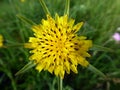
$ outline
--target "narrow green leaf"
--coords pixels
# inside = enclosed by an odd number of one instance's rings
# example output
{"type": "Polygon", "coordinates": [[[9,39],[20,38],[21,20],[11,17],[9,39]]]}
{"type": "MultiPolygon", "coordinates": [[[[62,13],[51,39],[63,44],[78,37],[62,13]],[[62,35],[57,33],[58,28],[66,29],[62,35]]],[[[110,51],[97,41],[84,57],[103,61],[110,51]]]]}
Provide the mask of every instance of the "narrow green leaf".
{"type": "Polygon", "coordinates": [[[105,47],[97,45],[92,45],[94,46],[90,49],[92,50],[101,51],[105,51],[114,52],[112,49],[105,47]]]}
{"type": "Polygon", "coordinates": [[[27,71],[36,65],[31,61],[32,62],[30,62],[24,66],[21,70],[20,70],[14,75],[18,75],[23,73],[27,71]]]}
{"type": "Polygon", "coordinates": [[[107,78],[105,74],[96,68],[92,65],[90,64],[88,67],[88,69],[94,73],[99,75],[106,79],[107,78]]]}
{"type": "Polygon", "coordinates": [[[17,15],[18,18],[24,22],[31,26],[36,25],[36,23],[35,23],[31,20],[21,15],[17,15]]]}

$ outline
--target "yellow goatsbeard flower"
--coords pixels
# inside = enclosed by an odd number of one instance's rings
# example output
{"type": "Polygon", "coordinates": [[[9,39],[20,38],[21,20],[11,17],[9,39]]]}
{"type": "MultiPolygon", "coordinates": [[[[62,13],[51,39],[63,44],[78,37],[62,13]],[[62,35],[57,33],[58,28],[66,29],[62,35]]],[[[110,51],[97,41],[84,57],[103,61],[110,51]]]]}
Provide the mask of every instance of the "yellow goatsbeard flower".
{"type": "Polygon", "coordinates": [[[25,0],[20,0],[21,2],[25,2],[25,0]]]}
{"type": "Polygon", "coordinates": [[[0,35],[0,47],[4,46],[3,45],[3,37],[4,36],[0,35]]]}
{"type": "Polygon", "coordinates": [[[59,17],[56,13],[55,19],[54,19],[49,15],[47,15],[47,20],[42,19],[42,24],[34,26],[33,27],[32,29],[34,33],[34,37],[30,37],[29,39],[29,43],[26,43],[25,46],[27,48],[33,49],[29,52],[33,54],[30,56],[30,60],[34,60],[34,62],[36,65],[36,69],[39,71],[43,70],[47,70],[51,73],[53,73],[53,71],[56,76],[60,76],[61,78],[65,78],[64,77],[65,72],[70,73],[70,69],[71,70],[75,73],[78,73],[77,69],[77,65],[79,64],[82,66],[87,67],[89,64],[87,60],[85,58],[91,56],[87,53],[88,49],[92,46],[92,41],[90,40],[86,40],[86,37],[82,36],[78,37],[76,34],[76,32],[80,29],[83,24],[83,22],[77,23],[79,24],[74,25],[74,21],[76,21],[72,19],[68,20],[68,16],[66,15],[59,17]]]}

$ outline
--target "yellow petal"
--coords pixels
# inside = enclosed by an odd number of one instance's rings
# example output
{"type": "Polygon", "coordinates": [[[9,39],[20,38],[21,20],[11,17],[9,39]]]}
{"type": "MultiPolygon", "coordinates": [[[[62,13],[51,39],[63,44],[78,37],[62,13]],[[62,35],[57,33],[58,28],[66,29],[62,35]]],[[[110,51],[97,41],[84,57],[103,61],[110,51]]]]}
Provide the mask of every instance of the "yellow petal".
{"type": "Polygon", "coordinates": [[[54,65],[50,65],[50,67],[48,69],[49,72],[52,73],[53,73],[54,67],[55,69],[54,65]]]}
{"type": "Polygon", "coordinates": [[[0,35],[0,47],[4,46],[3,45],[3,37],[4,36],[0,35]]]}
{"type": "Polygon", "coordinates": [[[55,70],[54,71],[54,72],[57,77],[60,71],[60,66],[56,66],[55,70]]]}
{"type": "Polygon", "coordinates": [[[76,66],[72,64],[71,66],[71,70],[75,73],[78,73],[77,68],[76,66]]]}
{"type": "Polygon", "coordinates": [[[60,72],[60,77],[63,79],[64,78],[65,70],[63,70],[63,66],[60,67],[60,71],[59,74],[60,72]]]}
{"type": "Polygon", "coordinates": [[[72,29],[75,34],[82,26],[83,24],[83,22],[81,22],[77,24],[72,28],[74,29],[72,29]]]}
{"type": "Polygon", "coordinates": [[[68,74],[70,74],[70,63],[67,61],[64,62],[65,66],[65,69],[68,74]]]}
{"type": "Polygon", "coordinates": [[[45,66],[45,63],[43,64],[38,64],[36,67],[36,71],[37,69],[40,73],[44,68],[45,66]]]}
{"type": "Polygon", "coordinates": [[[75,59],[77,59],[79,64],[82,66],[87,67],[89,64],[87,60],[84,60],[86,59],[82,57],[80,56],[75,59]]]}

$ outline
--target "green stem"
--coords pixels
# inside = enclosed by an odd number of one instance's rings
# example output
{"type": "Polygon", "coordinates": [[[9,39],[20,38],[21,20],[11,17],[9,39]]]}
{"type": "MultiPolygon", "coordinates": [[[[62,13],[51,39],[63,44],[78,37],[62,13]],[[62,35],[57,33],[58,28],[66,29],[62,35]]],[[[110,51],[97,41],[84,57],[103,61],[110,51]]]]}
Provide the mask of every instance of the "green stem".
{"type": "Polygon", "coordinates": [[[50,15],[50,13],[45,3],[44,4],[44,0],[39,0],[45,13],[50,15]]]}
{"type": "Polygon", "coordinates": [[[69,10],[70,4],[70,0],[66,0],[66,2],[64,14],[65,16],[67,14],[69,17],[69,10]]]}
{"type": "Polygon", "coordinates": [[[62,90],[63,86],[62,88],[62,80],[59,76],[58,79],[58,90],[62,90]]]}

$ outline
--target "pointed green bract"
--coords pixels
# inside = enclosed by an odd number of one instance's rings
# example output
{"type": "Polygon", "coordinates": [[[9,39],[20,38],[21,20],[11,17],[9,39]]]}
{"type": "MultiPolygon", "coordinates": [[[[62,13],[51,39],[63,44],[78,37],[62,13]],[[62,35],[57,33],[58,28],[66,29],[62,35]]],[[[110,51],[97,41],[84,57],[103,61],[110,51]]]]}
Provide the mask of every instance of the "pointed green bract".
{"type": "Polygon", "coordinates": [[[69,17],[69,10],[70,4],[70,0],[66,0],[65,8],[64,15],[68,15],[69,17]]]}
{"type": "Polygon", "coordinates": [[[36,23],[35,23],[31,20],[21,15],[17,15],[18,18],[29,25],[30,26],[36,25],[36,23]]]}
{"type": "Polygon", "coordinates": [[[44,4],[44,0],[39,0],[41,5],[42,5],[43,11],[44,9],[45,14],[49,14],[50,16],[50,13],[45,3],[44,4]]]}
{"type": "Polygon", "coordinates": [[[115,52],[110,48],[109,48],[102,46],[97,45],[93,45],[93,48],[92,46],[91,50],[100,51],[104,51],[115,52]]]}
{"type": "Polygon", "coordinates": [[[30,62],[24,66],[21,70],[20,70],[14,75],[18,75],[23,73],[27,71],[36,65],[31,61],[32,62],[30,62]]]}
{"type": "Polygon", "coordinates": [[[88,69],[94,73],[99,75],[104,78],[107,78],[105,74],[93,66],[94,65],[88,64],[90,65],[86,68],[88,69]]]}

